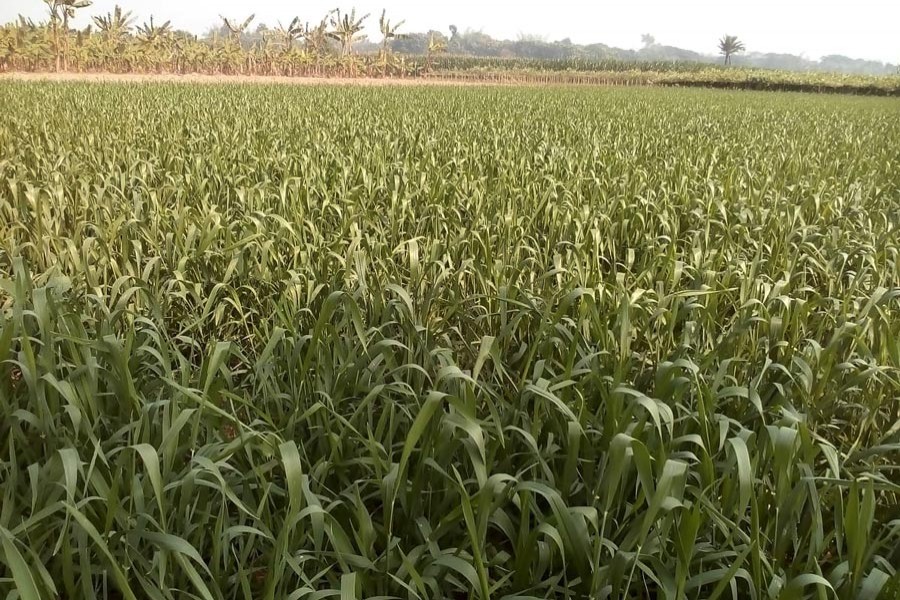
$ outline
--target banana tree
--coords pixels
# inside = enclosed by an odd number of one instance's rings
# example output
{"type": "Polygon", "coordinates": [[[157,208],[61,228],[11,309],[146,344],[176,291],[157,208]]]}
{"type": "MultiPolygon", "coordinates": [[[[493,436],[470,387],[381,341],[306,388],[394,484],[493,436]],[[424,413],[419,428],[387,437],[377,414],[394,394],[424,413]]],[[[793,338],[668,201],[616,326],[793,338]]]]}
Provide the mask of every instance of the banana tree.
{"type": "Polygon", "coordinates": [[[382,70],[382,76],[387,76],[387,72],[391,62],[391,42],[395,39],[401,39],[404,35],[397,32],[405,24],[405,20],[401,20],[399,23],[393,24],[386,17],[386,10],[383,10],[382,14],[379,20],[379,26],[382,37],[382,46],[379,58],[380,65],[382,70]]]}
{"type": "Polygon", "coordinates": [[[0,29],[0,71],[4,71],[7,70],[14,54],[14,46],[16,34],[12,26],[2,26],[0,29]]]}
{"type": "Polygon", "coordinates": [[[339,42],[341,46],[341,56],[345,57],[352,54],[352,46],[355,39],[363,29],[365,20],[370,16],[368,13],[357,18],[355,7],[350,13],[341,13],[340,9],[337,9],[331,13],[330,21],[331,25],[334,29],[327,33],[329,37],[339,42]]]}
{"type": "Polygon", "coordinates": [[[431,73],[433,67],[433,63],[436,56],[447,52],[447,43],[442,39],[437,38],[432,32],[429,38],[425,67],[426,73],[431,73]]]}
{"type": "Polygon", "coordinates": [[[299,17],[295,17],[287,26],[283,26],[279,20],[278,27],[274,30],[285,53],[289,53],[293,48],[294,42],[301,40],[307,35],[307,27],[302,24],[299,17]]]}
{"type": "Polygon", "coordinates": [[[145,22],[144,24],[137,27],[138,39],[148,46],[154,47],[158,47],[167,43],[171,40],[172,30],[171,21],[167,21],[160,25],[155,25],[153,16],[151,16],[149,23],[145,22]]]}
{"type": "Polygon", "coordinates": [[[328,20],[331,13],[322,19],[318,25],[313,28],[307,26],[307,30],[305,38],[307,50],[314,56],[314,71],[316,75],[320,75],[324,60],[329,52],[329,44],[330,36],[328,30],[328,20]]]}
{"type": "Polygon", "coordinates": [[[80,71],[97,67],[97,59],[103,54],[102,41],[99,36],[94,34],[93,29],[91,25],[87,25],[85,28],[77,31],[75,37],[75,46],[70,48],[68,59],[70,68],[74,68],[80,71]]]}
{"type": "Polygon", "coordinates": [[[208,71],[213,68],[214,56],[212,47],[194,37],[177,37],[175,41],[173,52],[176,58],[176,71],[182,73],[208,71]]]}
{"type": "Polygon", "coordinates": [[[171,21],[167,21],[160,25],[155,24],[153,16],[151,16],[149,23],[145,23],[137,27],[137,37],[140,44],[143,49],[147,59],[151,62],[156,70],[160,69],[161,65],[165,62],[167,57],[162,55],[171,48],[172,36],[172,32],[171,21]]]}
{"type": "Polygon", "coordinates": [[[104,16],[94,16],[93,20],[102,36],[109,40],[120,40],[129,34],[134,21],[133,15],[131,11],[123,11],[121,6],[115,4],[114,11],[104,16]]]}
{"type": "Polygon", "coordinates": [[[218,67],[218,71],[227,74],[243,74],[247,61],[247,57],[239,45],[232,43],[219,46],[215,49],[214,57],[218,67]]]}
{"type": "Polygon", "coordinates": [[[105,63],[107,67],[111,64],[120,61],[123,57],[124,44],[131,31],[134,20],[132,12],[123,10],[121,6],[115,5],[113,11],[104,16],[93,16],[93,21],[96,25],[104,44],[105,63]]]}
{"type": "Polygon", "coordinates": [[[20,16],[14,27],[14,38],[11,48],[12,58],[20,67],[29,70],[36,70],[52,63],[56,54],[55,37],[51,27],[35,23],[30,19],[20,16]]]}
{"type": "Polygon", "coordinates": [[[231,40],[239,46],[243,35],[255,17],[255,14],[252,14],[240,24],[236,21],[232,21],[220,15],[221,18],[225,26],[229,31],[231,40]]]}
{"type": "Polygon", "coordinates": [[[244,72],[245,67],[249,68],[252,58],[248,53],[245,57],[242,50],[241,41],[242,37],[255,17],[255,14],[252,14],[241,23],[236,21],[232,21],[220,15],[225,26],[230,32],[231,47],[223,49],[220,53],[228,69],[232,71],[234,63],[240,65],[238,68],[240,73],[244,72]]]}
{"type": "Polygon", "coordinates": [[[56,55],[56,71],[68,69],[66,55],[68,50],[69,20],[75,16],[75,11],[92,5],[92,0],[42,0],[47,4],[50,15],[50,25],[52,30],[56,55]]]}
{"type": "Polygon", "coordinates": [[[270,30],[266,30],[262,32],[261,38],[254,42],[251,47],[246,52],[248,73],[257,75],[261,74],[268,75],[272,75],[276,58],[280,52],[277,32],[270,30]]]}

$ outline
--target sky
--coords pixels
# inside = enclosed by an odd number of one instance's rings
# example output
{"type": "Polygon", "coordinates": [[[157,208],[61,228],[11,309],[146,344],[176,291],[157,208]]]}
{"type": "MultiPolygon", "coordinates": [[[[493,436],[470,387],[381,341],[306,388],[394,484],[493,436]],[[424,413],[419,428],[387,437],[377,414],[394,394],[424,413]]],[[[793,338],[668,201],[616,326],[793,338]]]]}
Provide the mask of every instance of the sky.
{"type": "MultiPolygon", "coordinates": [[[[378,40],[377,19],[384,8],[390,18],[407,20],[403,32],[435,30],[446,32],[451,23],[465,29],[480,30],[496,38],[515,39],[523,34],[543,36],[548,42],[569,37],[574,43],[601,43],[622,48],[639,48],[642,33],[650,33],[661,43],[715,55],[717,40],[724,34],[738,35],[749,51],[791,53],[815,59],[830,53],[900,64],[900,0],[683,0],[551,1],[515,1],[459,0],[438,3],[415,0],[349,0],[342,8],[356,7],[359,12],[372,14],[367,31],[372,39],[378,40]]],[[[255,13],[256,23],[263,22],[271,27],[299,15],[303,21],[318,21],[323,14],[341,4],[339,0],[117,0],[124,8],[133,11],[140,23],[153,14],[158,21],[171,20],[175,27],[201,34],[218,21],[218,14],[238,20],[255,13]]],[[[11,21],[21,14],[36,19],[43,18],[45,6],[41,0],[0,0],[0,23],[11,21]]],[[[82,11],[74,26],[88,25],[89,15],[111,12],[116,0],[94,0],[94,5],[82,11]]]]}

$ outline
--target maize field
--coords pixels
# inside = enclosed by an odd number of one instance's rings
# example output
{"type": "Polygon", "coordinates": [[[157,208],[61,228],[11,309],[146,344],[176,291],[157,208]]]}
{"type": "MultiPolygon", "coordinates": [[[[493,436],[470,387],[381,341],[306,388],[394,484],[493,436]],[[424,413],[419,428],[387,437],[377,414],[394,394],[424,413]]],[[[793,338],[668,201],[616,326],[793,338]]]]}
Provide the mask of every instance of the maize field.
{"type": "Polygon", "coordinates": [[[530,599],[894,599],[900,595],[900,105],[893,99],[650,88],[377,87],[0,82],[0,596],[9,599],[530,599]]]}

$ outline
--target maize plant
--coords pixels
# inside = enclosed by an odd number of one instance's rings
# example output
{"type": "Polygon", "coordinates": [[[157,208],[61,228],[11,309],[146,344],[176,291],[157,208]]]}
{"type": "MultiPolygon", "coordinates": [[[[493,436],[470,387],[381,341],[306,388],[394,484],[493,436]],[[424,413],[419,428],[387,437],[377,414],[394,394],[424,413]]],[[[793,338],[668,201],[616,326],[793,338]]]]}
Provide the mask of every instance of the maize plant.
{"type": "Polygon", "coordinates": [[[900,592],[900,106],[893,100],[698,90],[554,88],[412,88],[6,83],[0,82],[0,452],[0,595],[10,598],[297,599],[331,598],[892,599],[900,592]]]}

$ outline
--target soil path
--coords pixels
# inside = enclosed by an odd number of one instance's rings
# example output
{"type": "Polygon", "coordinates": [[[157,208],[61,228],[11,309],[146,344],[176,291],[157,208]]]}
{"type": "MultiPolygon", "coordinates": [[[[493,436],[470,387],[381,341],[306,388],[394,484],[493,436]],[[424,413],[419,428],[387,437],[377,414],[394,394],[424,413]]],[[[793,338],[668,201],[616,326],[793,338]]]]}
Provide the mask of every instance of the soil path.
{"type": "Polygon", "coordinates": [[[33,81],[61,81],[118,82],[144,83],[149,82],[176,82],[213,84],[226,83],[240,84],[257,83],[272,83],[294,85],[347,85],[370,86],[466,86],[489,85],[514,85],[491,82],[479,82],[452,80],[436,78],[432,79],[414,78],[379,78],[299,77],[243,75],[161,74],[72,73],[19,72],[0,73],[0,80],[33,81]]]}

